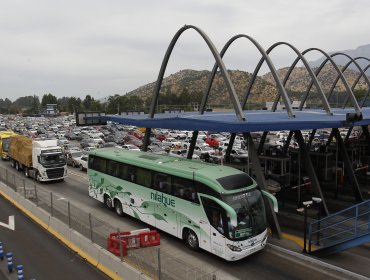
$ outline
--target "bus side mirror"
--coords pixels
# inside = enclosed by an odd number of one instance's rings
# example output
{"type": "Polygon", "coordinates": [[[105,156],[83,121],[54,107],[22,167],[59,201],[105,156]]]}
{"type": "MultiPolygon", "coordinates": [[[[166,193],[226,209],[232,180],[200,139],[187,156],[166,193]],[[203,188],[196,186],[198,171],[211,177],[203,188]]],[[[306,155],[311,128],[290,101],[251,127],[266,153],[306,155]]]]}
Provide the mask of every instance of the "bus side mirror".
{"type": "Polygon", "coordinates": [[[276,197],[270,193],[266,191],[262,190],[261,190],[263,195],[269,199],[270,199],[273,205],[273,209],[275,213],[278,213],[278,203],[276,197]]]}

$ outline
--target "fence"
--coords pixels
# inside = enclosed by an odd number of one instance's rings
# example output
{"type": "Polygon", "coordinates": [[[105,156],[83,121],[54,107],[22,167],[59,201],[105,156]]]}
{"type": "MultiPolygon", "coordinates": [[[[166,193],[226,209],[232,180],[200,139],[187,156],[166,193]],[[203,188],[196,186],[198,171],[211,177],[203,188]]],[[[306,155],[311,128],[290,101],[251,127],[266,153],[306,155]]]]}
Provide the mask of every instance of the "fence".
{"type": "Polygon", "coordinates": [[[317,241],[316,244],[325,247],[333,246],[334,245],[370,234],[370,200],[368,200],[345,209],[316,221],[310,223],[308,230],[309,244],[309,251],[311,251],[311,242],[317,241]]]}
{"type": "MultiPolygon", "coordinates": [[[[55,194],[37,186],[35,182],[30,179],[25,178],[22,174],[10,171],[5,168],[0,167],[0,180],[15,191],[34,203],[36,206],[41,208],[57,219],[66,224],[72,229],[78,232],[105,249],[107,245],[107,238],[110,233],[123,230],[113,226],[97,218],[69,202],[69,201],[55,194]]],[[[158,247],[148,247],[137,249],[129,250],[126,257],[121,257],[121,261],[125,262],[138,269],[153,279],[165,280],[180,279],[186,280],[190,279],[209,280],[222,279],[217,277],[215,272],[209,273],[201,269],[183,261],[162,250],[158,247]]]]}

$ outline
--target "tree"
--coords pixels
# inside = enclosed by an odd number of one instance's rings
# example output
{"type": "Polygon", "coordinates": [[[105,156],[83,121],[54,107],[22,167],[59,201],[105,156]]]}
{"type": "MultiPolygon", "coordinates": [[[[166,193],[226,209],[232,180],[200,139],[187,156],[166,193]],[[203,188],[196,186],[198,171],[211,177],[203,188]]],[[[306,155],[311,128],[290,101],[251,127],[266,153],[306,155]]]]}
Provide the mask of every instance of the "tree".
{"type": "Polygon", "coordinates": [[[87,110],[91,110],[91,106],[94,101],[94,97],[93,99],[90,95],[86,95],[85,99],[83,101],[83,105],[86,111],[87,110]]]}
{"type": "Polygon", "coordinates": [[[69,97],[62,97],[57,100],[58,106],[58,110],[61,112],[72,112],[68,110],[68,107],[69,97]]]}
{"type": "Polygon", "coordinates": [[[50,93],[48,94],[44,94],[42,98],[42,106],[44,107],[48,104],[57,104],[57,97],[53,95],[50,93]]]}

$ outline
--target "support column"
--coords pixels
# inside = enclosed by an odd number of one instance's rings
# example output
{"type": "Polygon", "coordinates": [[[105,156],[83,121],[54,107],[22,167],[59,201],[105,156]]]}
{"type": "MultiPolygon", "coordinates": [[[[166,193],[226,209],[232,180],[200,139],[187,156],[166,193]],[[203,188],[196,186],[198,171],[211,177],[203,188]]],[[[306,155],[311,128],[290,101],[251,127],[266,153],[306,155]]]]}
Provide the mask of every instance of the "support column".
{"type": "Polygon", "coordinates": [[[284,144],[283,150],[283,154],[285,157],[288,151],[291,140],[293,135],[293,131],[290,131],[285,143],[284,144]]]}
{"type": "Polygon", "coordinates": [[[268,134],[268,131],[264,131],[266,132],[263,132],[263,134],[260,140],[260,142],[258,148],[257,154],[260,155],[261,155],[261,154],[263,150],[264,145],[268,134]]]}
{"type": "Polygon", "coordinates": [[[149,147],[150,140],[151,128],[146,128],[145,134],[144,137],[142,150],[145,151],[147,151],[148,145],[149,147]]]}
{"type": "Polygon", "coordinates": [[[370,156],[370,135],[369,131],[368,126],[362,126],[363,133],[365,137],[366,141],[368,144],[368,146],[367,155],[370,156]]]}
{"type": "MultiPolygon", "coordinates": [[[[252,164],[252,168],[255,174],[257,183],[259,187],[263,190],[267,191],[265,179],[260,163],[254,143],[251,135],[249,132],[243,134],[244,138],[249,142],[248,156],[250,157],[252,164]]],[[[279,223],[276,214],[273,209],[273,205],[269,199],[265,199],[266,208],[267,216],[270,226],[271,226],[272,234],[277,236],[279,239],[281,236],[281,231],[279,223]]]]}
{"type": "Polygon", "coordinates": [[[231,136],[230,137],[228,146],[226,150],[225,161],[229,163],[231,162],[230,156],[230,152],[231,153],[234,142],[235,141],[236,133],[231,133],[231,136]]]}
{"type": "Polygon", "coordinates": [[[311,146],[316,133],[317,129],[313,129],[310,135],[307,145],[307,150],[310,151],[311,146]]]}
{"type": "Polygon", "coordinates": [[[362,203],[363,199],[360,189],[355,173],[353,169],[352,163],[350,158],[345,147],[344,142],[340,135],[338,128],[333,128],[336,140],[337,140],[338,144],[339,151],[341,155],[345,165],[345,172],[348,176],[349,179],[352,186],[353,191],[357,201],[362,203]]]}
{"type": "Polygon", "coordinates": [[[195,146],[199,131],[193,131],[192,137],[189,148],[187,156],[187,159],[192,159],[193,154],[195,146]]]}
{"type": "Polygon", "coordinates": [[[310,157],[301,132],[300,130],[295,130],[297,131],[294,131],[300,150],[301,155],[307,172],[309,177],[311,180],[311,185],[313,189],[315,197],[320,197],[322,200],[322,208],[325,214],[326,215],[330,214],[329,213],[324,196],[323,195],[320,184],[315,171],[310,157]]]}

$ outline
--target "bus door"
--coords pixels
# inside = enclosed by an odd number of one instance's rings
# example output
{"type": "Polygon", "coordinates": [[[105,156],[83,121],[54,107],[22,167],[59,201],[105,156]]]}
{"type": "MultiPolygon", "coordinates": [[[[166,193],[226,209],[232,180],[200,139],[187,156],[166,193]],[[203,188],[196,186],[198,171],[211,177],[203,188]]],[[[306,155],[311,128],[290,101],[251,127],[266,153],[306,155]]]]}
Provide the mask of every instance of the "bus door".
{"type": "Polygon", "coordinates": [[[228,205],[216,198],[206,195],[201,194],[202,203],[209,222],[209,231],[210,251],[215,254],[221,257],[225,256],[226,243],[226,239],[229,234],[229,228],[232,222],[231,222],[230,217],[236,218],[236,214],[234,215],[228,205]]]}

